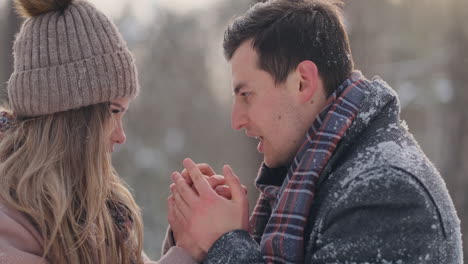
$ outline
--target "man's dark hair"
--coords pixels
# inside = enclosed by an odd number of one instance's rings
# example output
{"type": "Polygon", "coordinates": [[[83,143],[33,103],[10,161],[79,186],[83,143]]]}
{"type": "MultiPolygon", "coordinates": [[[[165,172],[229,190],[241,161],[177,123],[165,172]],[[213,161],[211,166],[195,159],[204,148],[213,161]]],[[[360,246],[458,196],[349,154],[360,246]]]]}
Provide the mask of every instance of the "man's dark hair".
{"type": "Polygon", "coordinates": [[[235,52],[245,40],[253,39],[253,46],[259,57],[259,68],[271,74],[277,83],[283,83],[289,74],[295,69],[299,63],[305,60],[313,61],[317,66],[320,75],[323,81],[328,96],[349,77],[354,66],[349,41],[343,21],[343,15],[341,9],[342,1],[312,0],[272,0],[264,3],[258,3],[253,6],[242,16],[236,18],[225,31],[223,47],[226,59],[230,61],[235,52]]]}

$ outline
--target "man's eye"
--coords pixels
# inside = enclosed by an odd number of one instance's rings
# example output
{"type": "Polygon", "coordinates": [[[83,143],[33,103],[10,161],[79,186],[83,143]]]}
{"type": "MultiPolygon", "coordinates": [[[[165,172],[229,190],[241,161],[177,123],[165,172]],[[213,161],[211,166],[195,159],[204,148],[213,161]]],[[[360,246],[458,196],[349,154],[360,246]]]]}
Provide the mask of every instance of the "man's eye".
{"type": "Polygon", "coordinates": [[[250,92],[243,92],[242,91],[241,96],[246,97],[250,95],[250,92]]]}

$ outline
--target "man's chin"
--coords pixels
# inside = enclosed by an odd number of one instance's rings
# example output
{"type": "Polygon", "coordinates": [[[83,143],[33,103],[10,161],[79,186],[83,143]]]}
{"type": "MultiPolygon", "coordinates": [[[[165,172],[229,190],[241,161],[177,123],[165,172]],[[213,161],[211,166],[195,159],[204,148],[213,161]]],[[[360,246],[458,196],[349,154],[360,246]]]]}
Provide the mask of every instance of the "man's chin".
{"type": "Polygon", "coordinates": [[[265,156],[264,155],[264,159],[263,161],[265,165],[269,168],[275,168],[283,166],[279,163],[280,162],[274,160],[270,158],[268,158],[265,156]]]}
{"type": "Polygon", "coordinates": [[[271,157],[266,157],[268,156],[264,155],[264,159],[263,161],[265,165],[269,168],[276,168],[285,167],[289,167],[292,162],[292,158],[291,160],[285,160],[275,159],[271,157]]]}

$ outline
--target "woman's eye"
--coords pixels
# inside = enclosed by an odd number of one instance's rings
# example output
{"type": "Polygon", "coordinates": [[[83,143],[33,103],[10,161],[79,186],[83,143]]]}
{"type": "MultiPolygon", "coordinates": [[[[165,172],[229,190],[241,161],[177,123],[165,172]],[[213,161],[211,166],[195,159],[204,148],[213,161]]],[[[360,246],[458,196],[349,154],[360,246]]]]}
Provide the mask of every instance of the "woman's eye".
{"type": "Polygon", "coordinates": [[[114,114],[117,114],[121,112],[120,109],[113,109],[110,111],[114,114]]]}
{"type": "Polygon", "coordinates": [[[250,92],[243,92],[242,91],[241,96],[246,97],[250,95],[250,92]]]}

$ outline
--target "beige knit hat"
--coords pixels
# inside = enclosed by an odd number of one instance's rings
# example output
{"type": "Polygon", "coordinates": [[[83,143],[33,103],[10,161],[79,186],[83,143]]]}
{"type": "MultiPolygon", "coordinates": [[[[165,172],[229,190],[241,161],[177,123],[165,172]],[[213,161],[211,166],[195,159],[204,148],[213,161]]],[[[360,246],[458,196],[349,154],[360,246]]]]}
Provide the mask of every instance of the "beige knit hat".
{"type": "Polygon", "coordinates": [[[14,71],[8,83],[8,91],[10,104],[16,116],[33,116],[49,114],[113,100],[122,97],[133,97],[137,94],[139,87],[134,60],[125,42],[115,26],[105,15],[85,0],[16,0],[16,7],[26,19],[16,37],[13,50],[14,58],[14,71]]]}

